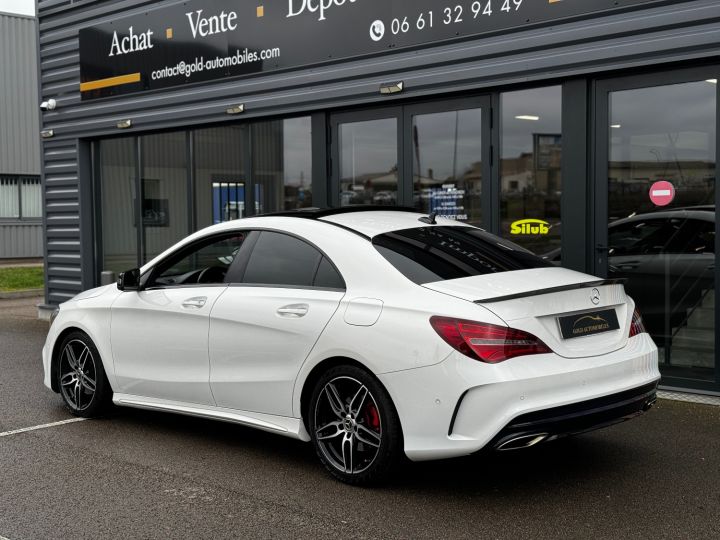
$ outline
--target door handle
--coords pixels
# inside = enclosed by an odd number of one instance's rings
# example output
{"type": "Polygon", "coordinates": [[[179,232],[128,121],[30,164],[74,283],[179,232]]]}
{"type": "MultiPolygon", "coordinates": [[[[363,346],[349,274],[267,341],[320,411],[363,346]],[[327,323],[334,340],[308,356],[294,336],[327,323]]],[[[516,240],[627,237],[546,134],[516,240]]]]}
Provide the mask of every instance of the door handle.
{"type": "Polygon", "coordinates": [[[182,306],[187,309],[198,309],[203,308],[207,301],[207,297],[195,297],[184,300],[182,303],[182,306]]]}
{"type": "Polygon", "coordinates": [[[305,316],[309,310],[309,306],[306,304],[294,304],[290,305],[284,306],[278,309],[276,313],[280,316],[288,318],[299,318],[305,316]]]}

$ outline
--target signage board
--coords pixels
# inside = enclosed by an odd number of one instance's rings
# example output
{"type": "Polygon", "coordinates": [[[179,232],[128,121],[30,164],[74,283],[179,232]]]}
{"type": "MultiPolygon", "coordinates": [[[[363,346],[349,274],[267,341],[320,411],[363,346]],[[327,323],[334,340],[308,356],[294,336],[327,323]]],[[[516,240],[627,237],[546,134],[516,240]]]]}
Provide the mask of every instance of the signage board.
{"type": "Polygon", "coordinates": [[[544,23],[549,24],[569,17],[586,16],[658,1],[656,0],[246,0],[189,0],[160,6],[79,30],[82,99],[97,98],[219,79],[315,65],[360,56],[378,54],[544,23]]]}

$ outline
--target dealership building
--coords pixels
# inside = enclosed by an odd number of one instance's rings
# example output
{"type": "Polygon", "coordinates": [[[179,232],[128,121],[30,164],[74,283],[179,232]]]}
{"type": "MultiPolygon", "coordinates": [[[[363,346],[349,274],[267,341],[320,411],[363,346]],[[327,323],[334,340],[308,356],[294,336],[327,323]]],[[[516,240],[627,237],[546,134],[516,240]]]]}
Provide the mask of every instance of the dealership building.
{"type": "Polygon", "coordinates": [[[275,211],[363,204],[410,206],[483,227],[565,267],[605,277],[623,278],[659,348],[664,387],[720,394],[720,367],[716,326],[716,170],[720,60],[720,0],[163,0],[38,0],[42,158],[47,286],[42,312],[147,261],[193,231],[218,222],[275,211]]]}

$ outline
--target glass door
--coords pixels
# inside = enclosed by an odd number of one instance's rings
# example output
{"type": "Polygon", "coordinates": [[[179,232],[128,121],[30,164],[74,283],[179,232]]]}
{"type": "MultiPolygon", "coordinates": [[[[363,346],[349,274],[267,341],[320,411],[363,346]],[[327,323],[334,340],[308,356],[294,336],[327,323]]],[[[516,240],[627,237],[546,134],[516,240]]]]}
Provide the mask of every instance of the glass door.
{"type": "Polygon", "coordinates": [[[491,199],[483,186],[490,186],[490,100],[487,96],[434,103],[425,103],[333,115],[331,119],[332,143],[332,164],[331,201],[336,207],[354,204],[411,206],[423,211],[478,225],[490,217],[491,199]]]}
{"type": "Polygon", "coordinates": [[[331,188],[332,206],[365,205],[391,206],[407,204],[400,189],[401,169],[402,125],[401,112],[399,108],[377,110],[335,115],[331,118],[333,155],[332,162],[333,166],[331,188]]]}
{"type": "Polygon", "coordinates": [[[480,97],[434,103],[429,103],[405,107],[404,118],[406,127],[405,148],[406,168],[412,188],[412,206],[423,212],[436,212],[442,216],[480,226],[490,214],[490,208],[483,208],[491,202],[490,196],[483,197],[483,185],[489,185],[490,173],[490,98],[480,97]]]}
{"type": "Polygon", "coordinates": [[[714,389],[719,381],[715,330],[716,230],[717,81],[709,73],[675,72],[664,77],[659,75],[603,82],[598,86],[598,149],[596,234],[597,238],[596,271],[609,277],[626,279],[626,291],[635,299],[648,331],[658,346],[665,385],[714,389]]]}

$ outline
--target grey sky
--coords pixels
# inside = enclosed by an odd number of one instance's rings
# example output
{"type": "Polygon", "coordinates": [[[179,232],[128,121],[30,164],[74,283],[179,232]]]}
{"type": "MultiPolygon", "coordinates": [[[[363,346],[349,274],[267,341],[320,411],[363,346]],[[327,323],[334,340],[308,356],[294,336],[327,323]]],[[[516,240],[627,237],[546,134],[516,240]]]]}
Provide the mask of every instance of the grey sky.
{"type": "Polygon", "coordinates": [[[35,0],[0,0],[0,12],[11,13],[15,13],[27,15],[35,15],[35,0]]]}

